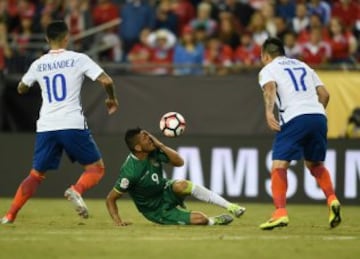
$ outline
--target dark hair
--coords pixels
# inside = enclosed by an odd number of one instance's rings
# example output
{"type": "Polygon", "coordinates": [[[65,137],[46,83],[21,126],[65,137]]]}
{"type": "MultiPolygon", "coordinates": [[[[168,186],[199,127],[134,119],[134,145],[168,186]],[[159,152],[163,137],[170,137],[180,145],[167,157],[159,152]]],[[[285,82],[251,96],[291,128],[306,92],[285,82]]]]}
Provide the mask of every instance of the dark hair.
{"type": "Polygon", "coordinates": [[[263,52],[265,52],[271,56],[273,58],[279,56],[284,56],[285,54],[285,50],[283,44],[281,40],[277,38],[268,38],[263,44],[262,48],[263,52]]]}
{"type": "Polygon", "coordinates": [[[68,27],[64,21],[60,20],[56,21],[54,21],[49,24],[46,29],[46,35],[49,41],[57,41],[61,40],[65,37],[68,32],[68,27]]]}
{"type": "Polygon", "coordinates": [[[140,133],[142,130],[142,129],[138,127],[133,129],[128,129],[125,134],[125,140],[126,144],[128,147],[130,151],[134,151],[135,145],[137,144],[136,142],[136,138],[140,133]]]}

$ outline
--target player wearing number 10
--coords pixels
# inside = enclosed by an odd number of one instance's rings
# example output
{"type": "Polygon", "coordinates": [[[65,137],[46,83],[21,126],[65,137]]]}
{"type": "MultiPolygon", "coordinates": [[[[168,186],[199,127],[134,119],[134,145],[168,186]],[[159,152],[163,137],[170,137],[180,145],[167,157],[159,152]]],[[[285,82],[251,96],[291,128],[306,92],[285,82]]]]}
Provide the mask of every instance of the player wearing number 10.
{"type": "Polygon", "coordinates": [[[315,72],[307,65],[299,60],[286,58],[282,41],[275,38],[269,38],[263,43],[261,57],[262,61],[265,65],[259,74],[259,83],[263,90],[265,104],[267,125],[273,130],[277,132],[273,145],[271,183],[273,200],[276,210],[268,221],[260,225],[261,229],[267,230],[288,225],[289,220],[286,208],[287,170],[291,160],[305,159],[305,164],[325,194],[329,208],[329,223],[332,228],[341,223],[340,204],[335,195],[334,190],[329,174],[323,163],[325,159],[327,142],[327,124],[325,110],[329,100],[329,95],[323,84],[315,72]],[[274,118],[274,106],[276,102],[279,113],[279,122],[274,118]]]}
{"type": "Polygon", "coordinates": [[[25,94],[35,82],[39,83],[42,95],[42,105],[37,125],[35,149],[32,168],[28,177],[20,184],[8,213],[2,218],[1,223],[6,224],[14,222],[18,212],[26,202],[35,192],[39,185],[45,178],[45,173],[49,170],[58,169],[63,149],[72,161],[78,161],[84,168],[84,172],[76,183],[65,191],[65,197],[73,203],[78,214],[84,218],[88,218],[88,209],[81,196],[86,191],[96,185],[104,175],[104,164],[99,151],[88,129],[80,102],[80,93],[84,77],[85,76],[103,85],[108,96],[105,102],[109,115],[117,111],[118,103],[114,91],[113,81],[97,64],[84,54],[66,50],[69,38],[67,25],[62,21],[56,21],[49,24],[46,30],[46,37],[50,47],[50,51],[32,63],[29,69],[20,82],[18,88],[19,94],[25,94]]]}

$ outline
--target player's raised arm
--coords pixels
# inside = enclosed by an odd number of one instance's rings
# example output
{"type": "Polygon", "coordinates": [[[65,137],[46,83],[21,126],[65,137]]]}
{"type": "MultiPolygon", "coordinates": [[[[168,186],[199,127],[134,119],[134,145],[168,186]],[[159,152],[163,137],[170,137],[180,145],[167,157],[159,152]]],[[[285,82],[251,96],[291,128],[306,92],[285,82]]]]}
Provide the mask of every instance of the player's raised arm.
{"type": "Polygon", "coordinates": [[[118,101],[116,97],[114,85],[112,78],[107,74],[104,72],[100,74],[100,75],[96,80],[104,87],[108,97],[105,101],[108,111],[109,114],[112,114],[117,111],[118,107],[118,101]]]}
{"type": "Polygon", "coordinates": [[[116,201],[122,196],[122,192],[118,192],[113,189],[113,190],[110,191],[106,199],[106,203],[107,209],[116,226],[126,226],[131,224],[130,222],[122,221],[118,211],[118,207],[116,201]]]}
{"type": "Polygon", "coordinates": [[[149,136],[153,142],[155,146],[165,153],[166,155],[169,159],[170,164],[176,167],[179,167],[184,165],[184,161],[180,155],[173,149],[167,146],[158,140],[158,139],[148,132],[144,130],[142,131],[149,136]]]}
{"type": "Polygon", "coordinates": [[[267,123],[270,129],[276,131],[280,131],[280,127],[279,123],[275,118],[274,114],[274,110],[276,94],[276,86],[275,82],[269,82],[264,85],[263,90],[264,101],[265,105],[266,117],[267,123]]]}

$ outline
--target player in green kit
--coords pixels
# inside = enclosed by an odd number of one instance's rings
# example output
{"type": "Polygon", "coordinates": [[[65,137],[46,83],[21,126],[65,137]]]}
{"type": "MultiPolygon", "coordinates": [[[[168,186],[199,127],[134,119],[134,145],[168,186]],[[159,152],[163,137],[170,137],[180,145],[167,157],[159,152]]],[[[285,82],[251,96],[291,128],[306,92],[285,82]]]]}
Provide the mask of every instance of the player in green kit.
{"type": "Polygon", "coordinates": [[[121,226],[127,226],[129,223],[121,219],[116,202],[125,192],[129,193],[139,211],[149,220],[158,224],[175,225],[226,225],[232,222],[233,218],[229,215],[225,214],[213,217],[209,217],[201,212],[190,211],[184,208],[184,201],[185,197],[190,195],[200,200],[217,205],[226,209],[232,214],[239,218],[245,212],[245,208],[229,202],[217,194],[203,187],[186,180],[170,180],[163,177],[163,163],[169,163],[174,166],[181,166],[185,163],[176,151],[165,145],[156,138],[146,131],[139,128],[127,130],[125,137],[125,141],[131,152],[124,163],[121,168],[119,177],[114,187],[107,196],[106,203],[109,213],[116,225],[121,226]]]}

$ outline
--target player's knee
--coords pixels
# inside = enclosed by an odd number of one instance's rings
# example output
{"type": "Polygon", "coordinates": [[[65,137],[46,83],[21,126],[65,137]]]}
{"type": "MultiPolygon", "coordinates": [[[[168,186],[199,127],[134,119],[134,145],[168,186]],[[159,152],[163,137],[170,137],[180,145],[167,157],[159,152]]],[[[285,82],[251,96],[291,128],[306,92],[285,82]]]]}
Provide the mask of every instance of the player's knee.
{"type": "Polygon", "coordinates": [[[310,171],[311,172],[312,172],[314,168],[322,167],[323,165],[323,163],[321,162],[305,161],[305,165],[310,171]]]}
{"type": "Polygon", "coordinates": [[[42,182],[45,178],[45,173],[39,171],[33,168],[30,171],[29,175],[36,178],[39,182],[42,182]]]}
{"type": "Polygon", "coordinates": [[[192,212],[191,215],[191,224],[196,225],[207,225],[209,220],[207,216],[200,212],[192,212]]]}
{"type": "Polygon", "coordinates": [[[172,186],[174,192],[178,194],[184,194],[185,190],[187,190],[188,186],[188,182],[185,180],[179,180],[175,182],[172,186]]]}

